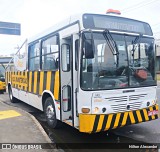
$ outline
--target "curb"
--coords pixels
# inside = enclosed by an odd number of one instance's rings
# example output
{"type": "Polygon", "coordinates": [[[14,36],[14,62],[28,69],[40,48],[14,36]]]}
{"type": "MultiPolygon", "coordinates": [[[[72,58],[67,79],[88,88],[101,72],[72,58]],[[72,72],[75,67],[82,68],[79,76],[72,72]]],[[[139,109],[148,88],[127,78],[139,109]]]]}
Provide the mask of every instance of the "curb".
{"type": "Polygon", "coordinates": [[[45,138],[48,143],[52,143],[51,139],[50,139],[45,131],[41,125],[36,118],[32,115],[23,110],[23,111],[29,115],[30,115],[30,117],[34,122],[37,126],[45,138]]]}
{"type": "Polygon", "coordinates": [[[0,98],[0,102],[5,105],[7,106],[14,107],[16,109],[17,109],[22,112],[26,114],[31,118],[38,128],[42,134],[45,138],[48,143],[52,143],[51,139],[50,139],[45,131],[42,127],[41,125],[35,117],[29,113],[22,109],[18,108],[18,107],[7,104],[5,102],[2,98],[0,98]]]}

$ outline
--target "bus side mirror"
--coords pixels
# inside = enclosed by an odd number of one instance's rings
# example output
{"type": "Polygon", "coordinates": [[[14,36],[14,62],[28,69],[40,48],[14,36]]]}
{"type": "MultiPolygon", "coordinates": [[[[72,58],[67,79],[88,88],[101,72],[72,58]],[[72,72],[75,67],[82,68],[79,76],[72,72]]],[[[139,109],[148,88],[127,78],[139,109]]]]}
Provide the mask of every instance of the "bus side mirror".
{"type": "Polygon", "coordinates": [[[84,43],[85,53],[85,58],[88,59],[93,59],[94,57],[94,51],[95,53],[94,48],[94,44],[92,39],[86,39],[84,43]]]}

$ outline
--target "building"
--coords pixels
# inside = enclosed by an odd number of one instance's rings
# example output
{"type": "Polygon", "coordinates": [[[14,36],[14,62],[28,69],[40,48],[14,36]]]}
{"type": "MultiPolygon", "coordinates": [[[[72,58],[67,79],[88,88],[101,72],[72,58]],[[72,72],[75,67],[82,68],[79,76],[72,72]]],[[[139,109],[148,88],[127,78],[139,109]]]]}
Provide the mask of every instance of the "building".
{"type": "Polygon", "coordinates": [[[160,73],[160,39],[157,39],[156,42],[156,69],[157,73],[160,73]]]}

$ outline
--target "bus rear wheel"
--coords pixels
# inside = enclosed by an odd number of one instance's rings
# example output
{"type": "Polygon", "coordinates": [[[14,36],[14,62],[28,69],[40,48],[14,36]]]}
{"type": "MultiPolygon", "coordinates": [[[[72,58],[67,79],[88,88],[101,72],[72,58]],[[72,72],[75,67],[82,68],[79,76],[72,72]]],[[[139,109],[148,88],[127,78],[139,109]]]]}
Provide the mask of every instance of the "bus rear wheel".
{"type": "Polygon", "coordinates": [[[46,98],[44,106],[44,111],[45,115],[48,125],[52,128],[59,128],[60,124],[61,123],[57,120],[56,116],[56,112],[55,108],[54,103],[51,97],[47,97],[49,98],[46,98]]]}
{"type": "Polygon", "coordinates": [[[16,102],[16,99],[13,95],[11,86],[10,85],[8,90],[9,94],[9,97],[11,102],[14,103],[16,102]]]}

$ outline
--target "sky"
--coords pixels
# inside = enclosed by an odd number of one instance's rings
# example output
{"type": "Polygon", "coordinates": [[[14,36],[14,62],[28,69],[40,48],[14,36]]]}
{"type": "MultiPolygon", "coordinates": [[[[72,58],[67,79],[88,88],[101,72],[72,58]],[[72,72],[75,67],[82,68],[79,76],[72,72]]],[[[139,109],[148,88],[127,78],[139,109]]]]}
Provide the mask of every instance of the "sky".
{"type": "Polygon", "coordinates": [[[155,38],[160,38],[160,0],[102,0],[97,0],[99,1],[93,0],[0,0],[0,21],[7,22],[21,23],[21,36],[8,35],[4,35],[0,34],[0,55],[7,55],[11,54],[16,53],[17,47],[21,45],[26,38],[29,38],[39,33],[54,25],[72,15],[80,13],[96,13],[105,14],[107,10],[111,8],[114,9],[121,10],[122,16],[135,19],[144,21],[150,24],[154,33],[155,38]]]}

